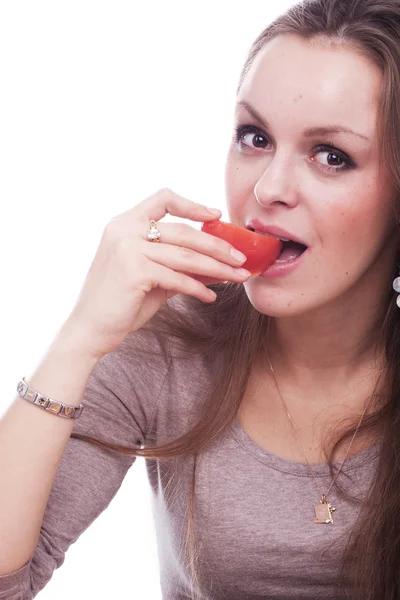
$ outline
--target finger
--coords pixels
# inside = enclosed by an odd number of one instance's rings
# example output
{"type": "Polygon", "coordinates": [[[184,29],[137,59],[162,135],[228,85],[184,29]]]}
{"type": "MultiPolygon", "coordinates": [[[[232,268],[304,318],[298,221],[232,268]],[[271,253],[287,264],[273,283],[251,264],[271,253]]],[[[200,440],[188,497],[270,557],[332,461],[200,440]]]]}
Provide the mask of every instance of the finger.
{"type": "MultiPolygon", "coordinates": [[[[238,252],[229,242],[210,234],[198,230],[188,224],[182,223],[157,223],[157,228],[160,232],[160,242],[149,242],[155,244],[172,245],[193,250],[201,254],[204,254],[216,260],[236,267],[242,265],[248,257],[238,258],[231,252],[238,252]]],[[[142,232],[142,238],[148,243],[147,230],[142,232]]]]}
{"type": "Polygon", "coordinates": [[[154,263],[158,263],[171,269],[174,271],[187,272],[223,280],[243,281],[251,275],[250,271],[229,265],[203,253],[195,251],[185,246],[179,246],[167,244],[154,243],[150,243],[143,241],[140,249],[143,254],[154,263]]]}
{"type": "Polygon", "coordinates": [[[190,276],[204,284],[206,286],[208,286],[212,284],[223,283],[227,283],[230,281],[228,280],[224,280],[205,276],[193,274],[189,274],[190,276]]]}
{"type": "Polygon", "coordinates": [[[214,299],[214,295],[204,284],[188,275],[185,274],[178,271],[174,271],[158,263],[152,263],[152,275],[157,283],[158,287],[167,291],[166,298],[169,298],[176,294],[180,293],[193,296],[199,298],[200,300],[208,302],[214,299]]]}
{"type": "Polygon", "coordinates": [[[135,212],[139,219],[146,222],[153,220],[157,221],[162,219],[166,214],[192,220],[201,222],[207,220],[218,219],[222,214],[219,209],[215,209],[213,213],[210,213],[210,208],[206,206],[188,199],[174,192],[168,188],[163,188],[134,207],[135,212]]]}

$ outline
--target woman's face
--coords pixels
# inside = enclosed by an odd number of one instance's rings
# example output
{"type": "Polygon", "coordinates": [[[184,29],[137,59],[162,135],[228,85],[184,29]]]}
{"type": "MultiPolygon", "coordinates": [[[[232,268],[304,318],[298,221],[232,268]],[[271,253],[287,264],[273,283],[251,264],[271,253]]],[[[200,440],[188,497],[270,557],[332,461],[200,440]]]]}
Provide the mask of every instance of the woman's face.
{"type": "Polygon", "coordinates": [[[283,275],[266,278],[252,277],[244,284],[250,300],[258,311],[273,316],[292,316],[336,302],[351,303],[378,286],[392,286],[388,279],[396,253],[398,237],[391,200],[393,191],[385,168],[380,166],[377,129],[379,95],[382,77],[377,67],[353,51],[305,41],[295,36],[281,36],[270,41],[257,56],[238,95],[235,128],[251,127],[251,131],[241,129],[240,140],[232,139],[226,163],[226,188],[229,217],[232,223],[245,227],[251,219],[257,218],[265,224],[280,227],[296,236],[309,247],[294,270],[283,275]],[[333,127],[349,128],[354,132],[304,132],[311,128],[329,128],[333,127]],[[262,121],[253,116],[242,102],[257,112],[262,121]]]}

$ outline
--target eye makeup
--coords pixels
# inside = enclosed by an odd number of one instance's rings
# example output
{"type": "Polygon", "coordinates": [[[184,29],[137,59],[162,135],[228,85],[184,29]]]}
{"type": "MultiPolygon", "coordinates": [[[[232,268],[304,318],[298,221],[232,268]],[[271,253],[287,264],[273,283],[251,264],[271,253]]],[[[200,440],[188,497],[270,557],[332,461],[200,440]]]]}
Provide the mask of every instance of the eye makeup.
{"type": "MultiPolygon", "coordinates": [[[[313,150],[314,154],[325,153],[337,160],[341,161],[342,165],[325,165],[318,163],[322,169],[331,172],[336,172],[348,170],[357,166],[353,159],[345,153],[337,148],[332,143],[318,144],[313,150]]],[[[264,149],[263,146],[250,146],[243,141],[246,135],[250,134],[254,134],[253,140],[257,137],[262,140],[261,144],[270,142],[268,138],[259,127],[249,124],[235,126],[234,133],[234,137],[236,144],[241,151],[246,152],[251,150],[264,149]]]]}

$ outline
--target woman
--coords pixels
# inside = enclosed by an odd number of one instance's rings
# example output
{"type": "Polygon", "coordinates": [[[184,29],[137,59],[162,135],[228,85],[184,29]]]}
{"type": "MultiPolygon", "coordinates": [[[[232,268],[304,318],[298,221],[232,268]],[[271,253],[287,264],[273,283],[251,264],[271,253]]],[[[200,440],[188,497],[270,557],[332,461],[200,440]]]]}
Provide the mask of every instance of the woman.
{"type": "Polygon", "coordinates": [[[200,222],[219,217],[169,190],[162,190],[108,223],[78,302],[39,369],[18,390],[28,400],[27,386],[55,400],[45,411],[57,412],[59,406],[85,407],[72,432],[71,420],[48,418],[18,397],[0,424],[0,455],[7,455],[8,476],[0,481],[14,510],[0,529],[9,549],[0,553],[0,598],[32,599],[62,563],[66,549],[107,506],[137,456],[144,456],[152,488],[164,598],[245,599],[249,598],[387,600],[400,598],[399,580],[400,564],[400,408],[400,315],[393,286],[399,262],[398,199],[400,187],[400,0],[313,0],[292,7],[264,31],[254,43],[239,82],[235,126],[226,166],[227,205],[231,222],[289,240],[277,263],[260,276],[238,273],[230,244],[184,224],[158,222],[166,213],[200,222]],[[15,441],[23,430],[26,446],[35,439],[35,459],[21,470],[15,441]],[[35,502],[24,522],[20,489],[34,466],[36,475],[29,491],[35,502]],[[49,447],[53,450],[50,465],[45,462],[49,447]]]}

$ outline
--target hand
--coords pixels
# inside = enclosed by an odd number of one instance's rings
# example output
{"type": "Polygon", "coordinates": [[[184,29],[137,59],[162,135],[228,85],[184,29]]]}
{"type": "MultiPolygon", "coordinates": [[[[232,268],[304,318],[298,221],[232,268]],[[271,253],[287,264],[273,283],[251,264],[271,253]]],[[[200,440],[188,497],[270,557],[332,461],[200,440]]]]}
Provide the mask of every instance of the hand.
{"type": "Polygon", "coordinates": [[[78,327],[81,337],[87,339],[91,354],[98,359],[118,347],[129,333],[140,329],[159,309],[166,300],[179,293],[195,296],[206,303],[214,300],[212,293],[206,286],[212,283],[230,280],[240,282],[247,280],[251,273],[240,274],[234,269],[246,261],[236,261],[229,252],[234,248],[227,242],[184,223],[158,223],[157,226],[161,233],[161,243],[150,242],[146,237],[150,219],[159,221],[167,214],[200,222],[216,219],[218,215],[209,213],[205,207],[176,194],[168,189],[163,189],[144,200],[133,208],[115,217],[106,225],[97,251],[88,273],[76,305],[64,327],[78,327]]]}

